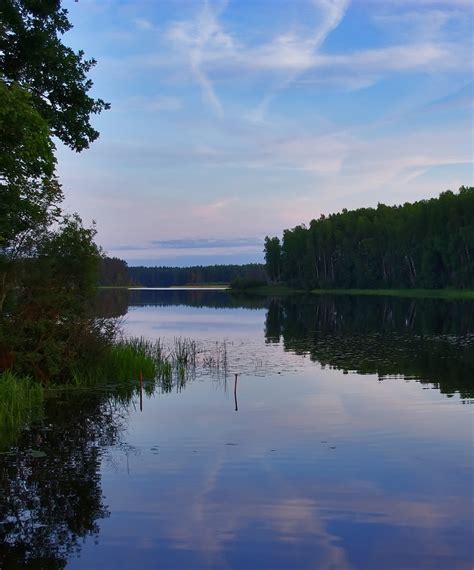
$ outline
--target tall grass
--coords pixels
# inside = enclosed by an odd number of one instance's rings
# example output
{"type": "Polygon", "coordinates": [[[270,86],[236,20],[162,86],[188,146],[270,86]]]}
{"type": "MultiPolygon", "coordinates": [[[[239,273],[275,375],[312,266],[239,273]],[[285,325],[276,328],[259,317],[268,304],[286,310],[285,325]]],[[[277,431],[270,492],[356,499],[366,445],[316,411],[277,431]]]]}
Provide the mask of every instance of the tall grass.
{"type": "Polygon", "coordinates": [[[74,369],[70,384],[78,386],[87,386],[101,384],[116,384],[127,383],[133,380],[154,380],[158,375],[163,359],[163,348],[160,341],[152,342],[139,337],[121,341],[107,348],[97,360],[85,367],[74,369]]]}
{"type": "Polygon", "coordinates": [[[0,449],[4,448],[12,444],[16,438],[21,428],[28,422],[34,419],[39,419],[42,414],[42,406],[44,393],[41,385],[27,377],[19,377],[7,371],[0,374],[0,449]]]}
{"type": "Polygon", "coordinates": [[[171,368],[175,370],[178,383],[180,387],[184,386],[189,377],[194,374],[196,366],[197,345],[195,341],[185,338],[174,338],[174,346],[171,351],[169,359],[170,359],[171,368]]]}
{"type": "Polygon", "coordinates": [[[93,360],[84,360],[82,364],[72,371],[72,375],[65,384],[50,384],[47,388],[28,377],[20,377],[10,372],[0,373],[0,449],[13,445],[21,429],[31,421],[42,417],[43,409],[43,401],[46,394],[59,390],[69,389],[96,388],[106,392],[114,403],[127,406],[134,396],[144,393],[150,395],[159,387],[164,392],[170,392],[174,389],[181,390],[187,382],[195,377],[198,369],[204,370],[206,374],[227,377],[228,358],[226,341],[216,343],[204,350],[193,339],[176,337],[166,348],[162,341],[150,341],[143,338],[135,338],[123,340],[107,347],[93,360]]]}

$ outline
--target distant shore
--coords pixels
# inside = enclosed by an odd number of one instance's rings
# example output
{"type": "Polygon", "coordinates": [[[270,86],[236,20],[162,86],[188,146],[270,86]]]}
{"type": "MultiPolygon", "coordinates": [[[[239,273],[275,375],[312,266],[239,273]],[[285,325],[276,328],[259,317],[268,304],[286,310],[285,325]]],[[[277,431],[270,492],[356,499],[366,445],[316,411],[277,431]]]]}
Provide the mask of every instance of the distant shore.
{"type": "Polygon", "coordinates": [[[470,289],[466,290],[444,289],[314,289],[309,291],[283,286],[264,286],[241,291],[234,290],[238,292],[262,295],[277,296],[307,293],[307,294],[322,295],[384,296],[397,297],[420,298],[451,299],[474,299],[474,290],[470,289]]]}
{"type": "Polygon", "coordinates": [[[145,287],[137,285],[117,286],[98,286],[98,289],[157,290],[228,290],[235,293],[264,295],[271,296],[284,296],[296,294],[333,295],[374,296],[381,296],[415,298],[454,299],[474,299],[474,289],[461,290],[451,289],[314,289],[309,291],[285,286],[272,285],[242,289],[232,289],[228,284],[222,284],[202,283],[204,284],[175,285],[167,287],[145,287]]]}

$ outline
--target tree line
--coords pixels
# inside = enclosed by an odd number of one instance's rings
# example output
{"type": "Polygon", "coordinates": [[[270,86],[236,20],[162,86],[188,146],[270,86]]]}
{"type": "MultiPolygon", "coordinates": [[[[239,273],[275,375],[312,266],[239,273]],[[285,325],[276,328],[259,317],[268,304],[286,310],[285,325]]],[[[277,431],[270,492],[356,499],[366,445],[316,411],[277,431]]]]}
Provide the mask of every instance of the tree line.
{"type": "Polygon", "coordinates": [[[117,258],[106,258],[102,260],[99,272],[99,284],[103,286],[132,285],[147,287],[161,287],[208,284],[226,284],[238,278],[265,280],[265,265],[256,263],[240,265],[223,265],[219,264],[207,266],[173,267],[160,266],[156,267],[136,266],[128,266],[125,261],[117,258]]]}
{"type": "Polygon", "coordinates": [[[351,211],[347,210],[312,220],[308,227],[303,224],[291,229],[284,230],[282,239],[266,236],[264,248],[267,276],[274,283],[281,282],[304,288],[443,288],[447,287],[464,288],[474,288],[474,187],[461,187],[457,193],[450,191],[443,192],[436,198],[395,206],[380,204],[375,208],[363,208],[351,211]]]}

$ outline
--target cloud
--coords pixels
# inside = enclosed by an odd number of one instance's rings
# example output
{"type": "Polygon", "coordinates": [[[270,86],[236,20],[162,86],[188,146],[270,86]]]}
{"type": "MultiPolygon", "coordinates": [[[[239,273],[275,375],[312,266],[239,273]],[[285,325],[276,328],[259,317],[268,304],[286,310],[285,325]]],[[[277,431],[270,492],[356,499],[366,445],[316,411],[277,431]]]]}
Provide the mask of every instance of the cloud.
{"type": "Polygon", "coordinates": [[[291,32],[276,38],[270,45],[263,48],[264,57],[260,62],[267,65],[271,63],[275,68],[275,64],[288,70],[289,74],[285,77],[267,93],[252,115],[258,120],[262,120],[270,103],[279,91],[287,88],[296,78],[314,65],[315,55],[327,37],[339,24],[343,18],[350,0],[313,0],[313,5],[321,11],[321,22],[319,26],[310,36],[301,38],[291,32]]]}
{"type": "Polygon", "coordinates": [[[172,266],[181,266],[222,263],[226,264],[233,263],[254,263],[263,261],[263,238],[254,236],[245,237],[211,238],[204,238],[200,237],[153,240],[139,244],[124,244],[110,245],[108,249],[109,255],[115,255],[119,257],[125,257],[133,264],[164,264],[172,266]]]}
{"type": "Polygon", "coordinates": [[[128,112],[130,109],[149,112],[176,111],[182,109],[182,103],[180,99],[173,96],[158,95],[154,96],[133,96],[118,102],[114,107],[115,110],[124,110],[128,112]]]}
{"type": "Polygon", "coordinates": [[[167,33],[168,38],[180,49],[185,49],[188,55],[190,69],[201,88],[206,100],[214,110],[218,116],[222,116],[223,110],[221,103],[215,91],[212,83],[204,69],[206,51],[226,51],[234,49],[234,43],[231,37],[223,31],[218,21],[218,15],[226,7],[226,2],[220,4],[213,10],[210,3],[206,0],[195,21],[182,21],[173,23],[167,33]]]}
{"type": "Polygon", "coordinates": [[[313,0],[311,4],[320,17],[318,25],[312,29],[297,30],[292,27],[274,36],[270,41],[255,45],[248,45],[226,31],[219,21],[219,15],[225,10],[226,2],[213,9],[207,1],[194,21],[178,21],[170,26],[167,36],[181,53],[186,53],[193,75],[201,87],[205,99],[219,116],[223,116],[223,105],[217,95],[215,83],[221,78],[228,80],[233,77],[240,81],[247,79],[262,80],[262,74],[266,74],[271,86],[263,91],[261,102],[245,115],[254,120],[263,120],[268,106],[278,93],[288,88],[296,82],[337,85],[357,89],[372,84],[385,74],[419,70],[459,69],[466,57],[468,46],[443,40],[439,33],[449,20],[460,15],[448,10],[432,9],[426,15],[423,11],[398,13],[385,5],[384,10],[374,13],[373,17],[378,23],[395,25],[398,21],[406,30],[408,21],[414,30],[402,43],[376,48],[371,48],[340,54],[322,53],[321,49],[328,35],[339,26],[347,11],[349,4],[348,0],[313,0]]]}
{"type": "Polygon", "coordinates": [[[138,29],[142,31],[150,31],[154,29],[154,26],[152,22],[144,18],[134,18],[133,21],[134,24],[137,28],[138,29]]]}
{"type": "Polygon", "coordinates": [[[263,241],[264,240],[253,237],[242,237],[238,238],[227,238],[223,239],[209,238],[186,238],[163,240],[152,240],[151,245],[166,249],[171,248],[174,249],[191,249],[200,248],[198,249],[232,248],[246,246],[255,246],[262,247],[263,241]]]}
{"type": "Polygon", "coordinates": [[[227,2],[220,3],[213,9],[209,1],[205,1],[195,20],[174,22],[168,30],[167,37],[178,49],[186,51],[192,73],[200,86],[206,99],[217,115],[222,116],[223,108],[209,75],[213,68],[223,66],[250,68],[271,71],[285,71],[284,76],[279,78],[277,84],[264,96],[257,112],[261,117],[269,103],[278,91],[290,85],[297,76],[313,65],[315,52],[321,45],[332,30],[341,22],[348,5],[348,0],[313,0],[312,4],[321,13],[321,21],[318,27],[309,34],[302,36],[290,30],[276,36],[268,43],[250,48],[240,43],[231,35],[225,31],[218,19],[220,13],[224,11],[227,2]]]}

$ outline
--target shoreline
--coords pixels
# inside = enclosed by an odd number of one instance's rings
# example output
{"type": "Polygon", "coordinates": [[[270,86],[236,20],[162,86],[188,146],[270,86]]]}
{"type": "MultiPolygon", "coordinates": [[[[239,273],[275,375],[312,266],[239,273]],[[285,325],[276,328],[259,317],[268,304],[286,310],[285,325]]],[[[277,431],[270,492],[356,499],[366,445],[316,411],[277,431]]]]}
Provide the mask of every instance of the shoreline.
{"type": "Polygon", "coordinates": [[[283,286],[265,286],[246,289],[233,289],[228,285],[199,284],[201,285],[180,285],[165,287],[147,287],[130,285],[112,286],[98,286],[97,290],[125,289],[123,290],[157,290],[164,291],[168,290],[172,291],[181,290],[199,290],[228,291],[233,293],[242,294],[277,296],[286,296],[298,294],[325,295],[377,296],[412,298],[425,298],[455,300],[474,300],[474,289],[366,289],[317,289],[307,290],[283,286]]]}
{"type": "Polygon", "coordinates": [[[455,300],[474,300],[474,289],[459,290],[451,289],[313,289],[308,291],[289,287],[279,286],[266,286],[257,288],[242,290],[231,290],[232,292],[274,296],[280,296],[296,294],[327,295],[375,296],[379,296],[409,298],[425,298],[455,300]]]}

